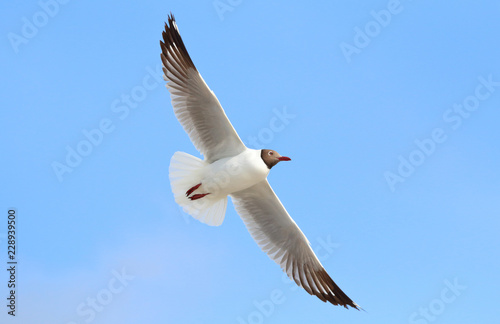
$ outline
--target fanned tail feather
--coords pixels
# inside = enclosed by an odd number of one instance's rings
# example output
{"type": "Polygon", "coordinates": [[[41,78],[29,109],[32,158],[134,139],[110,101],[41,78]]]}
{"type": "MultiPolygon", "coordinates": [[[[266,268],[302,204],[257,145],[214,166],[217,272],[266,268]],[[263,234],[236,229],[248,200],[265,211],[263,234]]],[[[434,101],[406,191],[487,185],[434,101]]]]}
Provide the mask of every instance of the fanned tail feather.
{"type": "Polygon", "coordinates": [[[171,186],[174,196],[176,202],[182,207],[183,211],[205,224],[212,226],[219,226],[223,222],[227,205],[227,197],[217,200],[211,199],[210,194],[198,200],[191,200],[186,195],[187,190],[200,183],[203,176],[203,170],[206,164],[203,160],[189,154],[182,152],[177,152],[172,156],[169,168],[169,175],[171,186]]]}

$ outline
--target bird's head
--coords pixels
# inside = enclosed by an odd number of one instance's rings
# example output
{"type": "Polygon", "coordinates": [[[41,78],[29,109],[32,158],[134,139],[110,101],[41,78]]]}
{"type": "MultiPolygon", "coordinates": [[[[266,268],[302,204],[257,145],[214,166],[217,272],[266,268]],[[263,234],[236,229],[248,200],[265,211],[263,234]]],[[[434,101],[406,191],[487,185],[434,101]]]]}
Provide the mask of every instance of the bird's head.
{"type": "Polygon", "coordinates": [[[279,162],[282,161],[288,161],[292,160],[290,158],[285,156],[281,156],[280,154],[273,150],[266,149],[262,149],[261,152],[261,157],[264,162],[267,166],[270,169],[279,162]]]}

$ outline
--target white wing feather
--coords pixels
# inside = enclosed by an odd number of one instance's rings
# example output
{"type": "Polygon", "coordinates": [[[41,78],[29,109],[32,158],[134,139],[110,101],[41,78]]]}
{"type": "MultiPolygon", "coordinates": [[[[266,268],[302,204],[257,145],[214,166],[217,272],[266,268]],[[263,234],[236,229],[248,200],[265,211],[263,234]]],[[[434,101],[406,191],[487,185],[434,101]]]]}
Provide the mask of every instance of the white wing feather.
{"type": "Polygon", "coordinates": [[[243,220],[251,235],[264,252],[282,268],[287,275],[310,294],[316,296],[324,302],[328,301],[335,305],[350,306],[359,310],[358,305],[351,300],[334,282],[327,273],[311,248],[306,237],[287,212],[267,181],[267,179],[250,188],[231,194],[236,210],[243,220]]]}
{"type": "Polygon", "coordinates": [[[173,16],[169,16],[168,20],[169,24],[165,24],[165,30],[162,34],[164,40],[160,42],[162,52],[161,57],[163,64],[164,77],[167,82],[167,87],[170,93],[174,112],[179,121],[195,146],[204,156],[206,161],[210,163],[225,157],[234,156],[240,153],[246,148],[231,124],[217,98],[207,85],[193,63],[183,43],[173,16]]]}

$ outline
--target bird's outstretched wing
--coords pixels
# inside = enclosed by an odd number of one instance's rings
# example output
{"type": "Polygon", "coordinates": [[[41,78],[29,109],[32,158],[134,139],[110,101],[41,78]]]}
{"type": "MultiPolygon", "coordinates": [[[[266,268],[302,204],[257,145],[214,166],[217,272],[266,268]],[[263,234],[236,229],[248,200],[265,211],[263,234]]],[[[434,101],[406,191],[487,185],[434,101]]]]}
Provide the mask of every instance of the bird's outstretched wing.
{"type": "Polygon", "coordinates": [[[306,237],[290,216],[272,189],[267,180],[263,181],[247,189],[231,194],[236,210],[243,220],[251,235],[264,252],[281,267],[296,284],[303,288],[310,294],[316,296],[324,302],[328,301],[334,305],[349,306],[360,309],[336,284],[327,273],[311,248],[306,237]]]}
{"type": "Polygon", "coordinates": [[[164,78],[167,82],[167,87],[170,91],[174,113],[195,146],[204,156],[206,161],[210,163],[225,157],[234,156],[240,153],[246,148],[231,124],[217,98],[207,85],[193,63],[180,36],[174,17],[170,15],[165,26],[165,30],[162,34],[164,40],[160,42],[162,52],[161,57],[163,64],[164,78]]]}

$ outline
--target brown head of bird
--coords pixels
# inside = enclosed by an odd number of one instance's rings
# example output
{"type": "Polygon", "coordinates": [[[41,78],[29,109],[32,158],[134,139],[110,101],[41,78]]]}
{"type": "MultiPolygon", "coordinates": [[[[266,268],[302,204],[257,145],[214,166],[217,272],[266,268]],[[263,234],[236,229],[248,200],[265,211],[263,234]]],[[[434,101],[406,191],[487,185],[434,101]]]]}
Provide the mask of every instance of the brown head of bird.
{"type": "Polygon", "coordinates": [[[273,150],[266,149],[262,149],[261,152],[261,157],[264,162],[270,170],[273,166],[274,166],[281,161],[291,161],[290,157],[282,156],[280,154],[273,150]]]}

